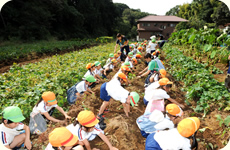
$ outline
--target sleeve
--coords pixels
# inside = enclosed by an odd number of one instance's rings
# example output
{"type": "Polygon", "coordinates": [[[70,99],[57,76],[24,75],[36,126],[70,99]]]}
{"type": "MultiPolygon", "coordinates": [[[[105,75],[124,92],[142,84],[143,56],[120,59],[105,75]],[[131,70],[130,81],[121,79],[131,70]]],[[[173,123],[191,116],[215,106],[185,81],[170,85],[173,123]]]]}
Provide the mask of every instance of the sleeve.
{"type": "Polygon", "coordinates": [[[171,97],[168,95],[166,91],[162,90],[162,98],[167,99],[171,97]]]}
{"type": "Polygon", "coordinates": [[[117,39],[116,44],[119,44],[119,40],[118,41],[117,39]]]}
{"type": "Polygon", "coordinates": [[[47,111],[45,105],[43,101],[42,101],[38,104],[37,109],[37,110],[41,112],[42,113],[48,112],[47,111]]]}
{"type": "Polygon", "coordinates": [[[94,129],[93,134],[100,135],[98,134],[102,133],[102,130],[97,126],[95,126],[94,129]]]}
{"type": "Polygon", "coordinates": [[[86,139],[87,135],[87,133],[83,130],[80,128],[78,130],[78,137],[79,141],[82,141],[86,139]]]}
{"type": "Polygon", "coordinates": [[[3,145],[9,145],[10,143],[9,142],[9,138],[4,131],[1,131],[1,133],[2,141],[3,145]]]}
{"type": "Polygon", "coordinates": [[[128,40],[125,36],[123,37],[124,41],[127,41],[128,40]]]}

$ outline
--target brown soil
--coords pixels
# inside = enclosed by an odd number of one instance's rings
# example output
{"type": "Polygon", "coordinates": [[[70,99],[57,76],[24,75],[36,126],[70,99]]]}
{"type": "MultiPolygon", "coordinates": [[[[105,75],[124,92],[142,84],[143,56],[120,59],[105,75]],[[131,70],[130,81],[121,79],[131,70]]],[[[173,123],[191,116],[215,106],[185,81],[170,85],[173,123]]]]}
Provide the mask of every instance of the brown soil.
{"type": "Polygon", "coordinates": [[[19,59],[14,58],[2,61],[0,61],[0,73],[2,73],[7,72],[14,63],[21,64],[19,65],[24,65],[30,63],[34,63],[46,58],[51,57],[54,55],[58,54],[61,55],[74,51],[78,51],[82,49],[89,48],[97,45],[98,44],[95,44],[91,45],[83,45],[79,47],[75,47],[72,49],[67,49],[63,50],[55,49],[57,50],[53,52],[43,53],[38,53],[34,52],[27,55],[27,57],[17,58],[19,59]]]}
{"type": "MultiPolygon", "coordinates": [[[[140,100],[137,107],[132,107],[131,112],[129,117],[126,117],[120,102],[113,100],[111,101],[109,106],[110,112],[105,114],[105,121],[107,125],[105,130],[105,134],[108,138],[112,145],[116,147],[121,150],[145,150],[145,138],[141,137],[140,131],[136,124],[136,119],[144,113],[145,107],[143,102],[144,90],[144,78],[140,79],[130,79],[131,85],[124,87],[130,91],[137,91],[140,95],[140,100]]],[[[196,102],[194,101],[191,106],[187,106],[184,102],[186,93],[179,90],[183,87],[183,83],[177,81],[169,74],[166,76],[174,83],[173,87],[169,93],[170,96],[175,99],[179,102],[185,105],[184,114],[182,118],[176,120],[175,123],[177,123],[182,119],[191,116],[195,116],[200,118],[201,122],[200,129],[206,129],[202,132],[198,131],[197,136],[199,146],[199,150],[209,150],[214,149],[216,150],[222,148],[228,139],[229,135],[229,131],[223,134],[225,128],[219,126],[219,121],[216,121],[215,115],[220,114],[224,118],[228,116],[228,112],[219,111],[217,107],[213,107],[213,110],[203,118],[203,113],[195,113],[192,108],[196,108],[196,102]]],[[[108,79],[104,80],[93,89],[97,94],[93,96],[86,96],[80,100],[77,101],[76,104],[71,106],[68,113],[72,117],[76,117],[79,112],[84,109],[89,109],[97,114],[102,103],[102,101],[99,97],[100,93],[100,87],[102,83],[109,81],[108,79]]],[[[48,135],[53,129],[57,127],[64,126],[73,122],[75,118],[73,118],[63,125],[50,123],[47,131],[40,136],[34,135],[32,137],[34,146],[32,150],[40,150],[44,148],[48,143],[48,135]]],[[[95,147],[103,150],[108,149],[107,145],[98,137],[90,142],[91,148],[95,147]]],[[[134,74],[138,75],[138,72],[142,70],[146,66],[143,62],[137,66],[134,74]]],[[[110,80],[115,73],[115,72],[111,72],[108,76],[110,80]]],[[[168,67],[165,61],[166,71],[168,67]]]]}

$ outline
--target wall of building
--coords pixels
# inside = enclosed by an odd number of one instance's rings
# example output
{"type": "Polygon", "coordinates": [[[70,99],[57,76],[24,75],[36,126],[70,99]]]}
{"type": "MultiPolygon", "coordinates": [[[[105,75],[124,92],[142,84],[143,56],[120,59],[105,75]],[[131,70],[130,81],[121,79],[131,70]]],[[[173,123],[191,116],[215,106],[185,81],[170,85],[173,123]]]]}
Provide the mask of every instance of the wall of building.
{"type": "Polygon", "coordinates": [[[159,33],[163,35],[165,39],[168,39],[171,33],[174,31],[175,27],[178,23],[179,22],[139,22],[137,26],[138,29],[142,28],[146,30],[151,30],[149,31],[139,31],[139,37],[142,38],[149,39],[150,36],[154,35],[159,34],[159,33]],[[161,29],[163,30],[160,30],[161,29]]]}

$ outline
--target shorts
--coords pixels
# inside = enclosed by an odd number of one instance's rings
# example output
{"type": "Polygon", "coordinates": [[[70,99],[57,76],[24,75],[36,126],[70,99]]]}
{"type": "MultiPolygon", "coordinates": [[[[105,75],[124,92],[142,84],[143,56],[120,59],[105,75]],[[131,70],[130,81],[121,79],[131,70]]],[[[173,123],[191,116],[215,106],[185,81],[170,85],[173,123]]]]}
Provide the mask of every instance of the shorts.
{"type": "Polygon", "coordinates": [[[154,138],[154,135],[157,133],[151,133],[151,134],[147,136],[145,146],[145,150],[162,150],[160,146],[154,138]]]}
{"type": "Polygon", "coordinates": [[[104,101],[109,101],[111,98],[111,96],[109,96],[106,90],[106,83],[108,82],[106,82],[102,84],[100,90],[100,98],[104,101]]]}

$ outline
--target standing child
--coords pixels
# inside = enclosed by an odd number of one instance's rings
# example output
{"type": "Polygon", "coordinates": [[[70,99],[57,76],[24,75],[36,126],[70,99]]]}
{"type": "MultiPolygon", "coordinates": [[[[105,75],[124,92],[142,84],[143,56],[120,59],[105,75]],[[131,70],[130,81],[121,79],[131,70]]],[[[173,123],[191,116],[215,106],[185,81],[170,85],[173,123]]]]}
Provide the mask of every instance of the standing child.
{"type": "Polygon", "coordinates": [[[97,135],[107,144],[110,150],[118,150],[118,149],[112,146],[107,137],[103,134],[103,130],[101,130],[98,124],[99,122],[99,120],[97,119],[92,111],[84,110],[79,113],[74,123],[67,126],[66,128],[73,134],[77,136],[78,136],[80,143],[83,147],[84,144],[87,150],[91,150],[90,143],[87,141],[90,141],[94,139],[97,135]]]}
{"type": "Polygon", "coordinates": [[[103,83],[100,89],[100,97],[103,101],[99,111],[98,118],[101,118],[104,111],[109,104],[110,99],[112,98],[121,102],[123,106],[126,116],[129,117],[130,107],[130,103],[133,107],[139,101],[139,97],[138,93],[134,92],[129,93],[129,91],[128,91],[121,86],[122,84],[127,82],[127,76],[123,73],[119,73],[117,78],[116,79],[112,79],[111,81],[107,83],[108,82],[103,83]]]}
{"type": "Polygon", "coordinates": [[[71,150],[73,146],[78,145],[72,149],[77,150],[84,150],[84,148],[80,145],[77,144],[79,144],[78,137],[72,134],[67,128],[63,127],[58,127],[60,128],[55,128],[49,135],[49,143],[46,148],[45,150],[71,150]]]}
{"type": "Polygon", "coordinates": [[[24,142],[24,147],[25,147],[30,150],[32,147],[30,139],[30,130],[28,126],[21,123],[25,118],[22,113],[21,109],[16,106],[11,106],[6,108],[5,108],[2,113],[3,113],[2,119],[2,123],[0,126],[1,135],[1,139],[3,144],[6,148],[13,149],[19,147],[21,147],[24,142]],[[22,131],[25,130],[25,132],[22,131]]]}
{"type": "MultiPolygon", "coordinates": [[[[37,103],[34,107],[30,115],[30,125],[34,120],[34,116],[35,116],[39,113],[46,119],[55,122],[60,122],[64,123],[65,121],[66,120],[61,120],[53,118],[52,115],[54,111],[55,108],[64,115],[66,119],[71,119],[71,117],[67,115],[63,108],[58,106],[57,103],[56,97],[54,93],[49,91],[48,92],[44,92],[42,95],[42,97],[37,103]]],[[[37,123],[38,125],[38,122],[37,123]]],[[[36,124],[35,125],[36,127],[36,124]]]]}
{"type": "Polygon", "coordinates": [[[161,131],[153,133],[149,135],[148,136],[146,140],[145,146],[145,150],[180,150],[178,149],[186,150],[190,150],[196,147],[197,150],[198,148],[198,147],[195,135],[200,126],[200,120],[196,117],[190,117],[185,119],[184,119],[178,124],[177,128],[175,128],[165,131],[161,131]],[[191,146],[189,138],[191,137],[193,138],[193,142],[192,146],[191,146]]]}

